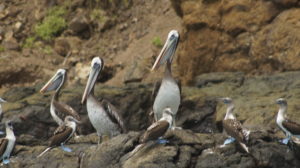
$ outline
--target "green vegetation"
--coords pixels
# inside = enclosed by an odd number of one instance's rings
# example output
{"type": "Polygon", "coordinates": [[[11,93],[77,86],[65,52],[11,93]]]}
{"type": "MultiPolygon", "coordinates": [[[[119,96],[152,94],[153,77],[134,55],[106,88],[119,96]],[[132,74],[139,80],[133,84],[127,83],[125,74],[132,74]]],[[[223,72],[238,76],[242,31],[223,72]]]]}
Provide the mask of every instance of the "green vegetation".
{"type": "Polygon", "coordinates": [[[47,45],[46,46],[45,45],[43,49],[42,47],[42,51],[46,54],[52,54],[53,52],[53,50],[51,46],[47,45]]]}
{"type": "Polygon", "coordinates": [[[27,38],[26,38],[24,43],[22,45],[23,48],[32,48],[34,45],[36,38],[34,37],[29,37],[27,38]]]}
{"type": "Polygon", "coordinates": [[[161,39],[158,37],[154,37],[152,40],[152,44],[157,47],[161,48],[163,45],[161,39]]]}
{"type": "Polygon", "coordinates": [[[35,32],[37,36],[44,40],[48,41],[52,39],[52,38],[60,33],[66,28],[67,24],[65,19],[64,16],[67,12],[66,8],[65,7],[55,6],[49,10],[46,16],[41,23],[35,26],[35,32]]]}
{"type": "Polygon", "coordinates": [[[0,52],[4,52],[5,50],[5,49],[1,44],[0,46],[0,52]]]}
{"type": "Polygon", "coordinates": [[[104,23],[106,20],[107,19],[103,10],[99,9],[93,9],[90,14],[91,20],[96,21],[98,21],[100,23],[104,23]]]}

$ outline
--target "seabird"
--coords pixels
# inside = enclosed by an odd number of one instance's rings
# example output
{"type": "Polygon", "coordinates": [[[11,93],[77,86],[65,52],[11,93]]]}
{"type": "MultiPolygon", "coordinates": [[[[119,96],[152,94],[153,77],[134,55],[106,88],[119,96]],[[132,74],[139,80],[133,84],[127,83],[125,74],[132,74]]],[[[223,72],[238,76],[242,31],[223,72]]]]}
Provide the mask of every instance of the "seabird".
{"type": "MultiPolygon", "coordinates": [[[[173,56],[176,50],[179,40],[179,33],[175,30],[173,30],[169,32],[169,33],[166,41],[152,68],[152,71],[158,68],[158,67],[166,62],[165,70],[163,79],[162,80],[160,86],[157,82],[155,85],[154,90],[155,93],[158,89],[158,92],[155,98],[154,102],[153,109],[155,120],[156,121],[158,121],[162,116],[163,110],[168,107],[171,108],[171,109],[175,116],[176,116],[180,103],[181,99],[180,94],[181,96],[181,90],[180,83],[179,83],[173,78],[171,70],[171,65],[173,58],[173,56]]],[[[175,118],[172,125],[174,126],[171,128],[175,128],[175,118]]]]}
{"type": "Polygon", "coordinates": [[[0,98],[0,116],[2,120],[2,111],[3,113],[2,108],[2,103],[8,102],[4,100],[5,99],[0,98]]]}
{"type": "Polygon", "coordinates": [[[222,102],[227,105],[227,109],[225,117],[223,120],[223,127],[227,134],[232,137],[226,140],[225,139],[224,145],[228,144],[234,141],[235,140],[239,141],[238,142],[244,150],[248,153],[249,153],[248,147],[246,145],[247,141],[248,143],[250,131],[247,130],[243,128],[241,123],[237,120],[233,114],[234,106],[233,102],[231,98],[225,97],[227,98],[221,98],[222,102]]]}
{"type": "Polygon", "coordinates": [[[174,118],[174,114],[171,109],[171,108],[168,107],[163,110],[162,118],[161,118],[157,121],[148,127],[144,134],[141,137],[139,141],[140,144],[137,146],[135,148],[130,154],[128,157],[128,158],[132,156],[148,143],[148,142],[152,141],[157,141],[158,143],[160,142],[160,138],[166,133],[168,129],[172,128],[172,126],[174,118]]]}
{"type": "Polygon", "coordinates": [[[98,101],[94,95],[94,87],[97,79],[100,73],[104,66],[104,64],[103,60],[98,57],[94,57],[92,61],[89,76],[85,90],[83,94],[82,100],[82,104],[86,101],[87,110],[90,121],[93,126],[96,130],[97,134],[100,138],[100,143],[102,140],[102,135],[107,135],[110,137],[115,136],[123,132],[127,132],[124,122],[124,121],[118,110],[110,103],[106,100],[103,99],[102,101],[98,102],[98,101]]]}
{"type": "Polygon", "coordinates": [[[6,127],[6,137],[0,139],[0,151],[1,161],[2,159],[4,164],[8,164],[10,162],[9,160],[11,153],[12,152],[15,145],[16,138],[13,131],[13,127],[11,122],[9,121],[8,121],[5,123],[6,127]]]}
{"type": "Polygon", "coordinates": [[[282,143],[287,144],[288,142],[291,138],[291,136],[296,136],[294,137],[300,138],[300,124],[297,123],[291,120],[285,118],[286,116],[287,106],[287,102],[285,99],[281,98],[280,98],[276,100],[276,103],[280,106],[277,117],[276,122],[280,129],[285,133],[287,138],[283,139],[282,142],[282,143]]]}
{"type": "Polygon", "coordinates": [[[44,93],[48,91],[51,91],[55,90],[55,92],[52,98],[50,107],[50,111],[51,115],[55,121],[59,126],[62,125],[63,125],[64,118],[68,115],[70,115],[74,117],[75,119],[80,120],[80,116],[78,114],[73,108],[66,104],[59,101],[58,97],[61,89],[65,82],[66,76],[67,73],[65,69],[59,69],[55,74],[43,87],[40,91],[42,93],[44,93]]]}
{"type": "Polygon", "coordinates": [[[55,131],[53,136],[50,139],[50,141],[48,147],[37,157],[40,157],[46,153],[48,151],[57,146],[61,146],[62,149],[67,152],[71,152],[72,150],[69,148],[64,146],[64,145],[73,135],[76,129],[76,123],[80,123],[80,121],[76,120],[74,117],[70,116],[66,116],[64,122],[64,124],[60,125],[55,131]]]}
{"type": "MultiPolygon", "coordinates": [[[[4,99],[0,98],[0,120],[2,120],[2,114],[3,116],[2,111],[3,113],[2,107],[2,103],[5,103],[6,101],[4,99]]],[[[2,131],[0,131],[0,135],[3,135],[5,133],[2,131]]]]}

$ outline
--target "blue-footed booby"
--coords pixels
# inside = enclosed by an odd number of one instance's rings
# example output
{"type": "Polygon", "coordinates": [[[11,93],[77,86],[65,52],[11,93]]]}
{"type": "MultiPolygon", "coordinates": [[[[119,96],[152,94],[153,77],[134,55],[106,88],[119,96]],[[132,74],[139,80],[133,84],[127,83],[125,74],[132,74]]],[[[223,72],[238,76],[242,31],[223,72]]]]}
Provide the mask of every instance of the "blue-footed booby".
{"type": "Polygon", "coordinates": [[[6,127],[6,136],[7,137],[0,139],[0,151],[1,161],[2,159],[4,164],[8,164],[11,153],[12,152],[15,145],[16,138],[13,131],[13,127],[11,122],[9,121],[8,121],[5,123],[6,127]]]}
{"type": "Polygon", "coordinates": [[[160,138],[166,133],[168,129],[172,128],[172,126],[174,118],[174,114],[171,109],[171,108],[168,107],[163,110],[162,118],[161,118],[157,121],[148,127],[144,134],[140,137],[140,141],[139,139],[140,144],[137,146],[135,148],[130,154],[128,157],[128,158],[132,156],[148,143],[148,142],[153,141],[157,141],[158,143],[160,142],[159,139],[160,138]]]}
{"type": "MultiPolygon", "coordinates": [[[[156,121],[157,121],[162,117],[163,111],[167,107],[171,108],[171,109],[175,116],[175,118],[177,113],[180,103],[181,99],[180,94],[181,96],[181,90],[180,86],[177,81],[173,78],[171,71],[171,65],[173,58],[173,56],[176,50],[179,40],[179,33],[175,30],[173,30],[169,32],[169,33],[166,41],[152,68],[152,71],[157,68],[161,65],[165,63],[166,63],[164,75],[160,86],[156,84],[153,91],[158,90],[158,92],[155,98],[154,102],[153,109],[155,120],[156,121]]],[[[173,121],[172,128],[175,128],[175,119],[173,121]]]]}
{"type": "Polygon", "coordinates": [[[82,123],[74,118],[75,117],[70,116],[66,116],[63,124],[58,127],[55,131],[53,136],[50,139],[48,147],[37,157],[40,157],[46,153],[48,151],[57,146],[61,146],[62,149],[67,152],[71,152],[72,150],[69,148],[64,146],[65,143],[72,137],[75,132],[77,124],[75,123],[82,123]]]}
{"type": "Polygon", "coordinates": [[[67,73],[65,69],[59,69],[55,74],[43,87],[40,91],[42,93],[55,90],[55,92],[52,98],[50,106],[50,111],[51,115],[55,121],[59,126],[64,124],[64,122],[63,122],[66,116],[69,115],[73,116],[75,119],[80,120],[80,116],[78,114],[73,108],[66,104],[58,101],[60,100],[58,99],[60,91],[65,82],[66,76],[67,73]]]}
{"type": "Polygon", "coordinates": [[[283,138],[282,143],[287,144],[288,142],[291,138],[291,136],[296,136],[294,137],[300,138],[300,124],[293,121],[285,118],[286,116],[287,106],[287,102],[285,99],[281,98],[280,98],[276,100],[276,103],[280,106],[277,117],[276,122],[280,129],[285,133],[287,138],[284,139],[283,138]]]}
{"type": "Polygon", "coordinates": [[[86,102],[87,110],[89,119],[91,123],[96,130],[97,134],[100,138],[100,143],[102,140],[102,135],[107,135],[110,137],[115,136],[123,132],[127,132],[124,122],[124,121],[121,115],[113,105],[106,100],[103,100],[99,102],[98,101],[94,95],[94,87],[97,79],[100,73],[104,66],[104,64],[103,60],[98,57],[94,57],[92,61],[89,76],[84,93],[83,92],[82,103],[86,102]]]}
{"type": "Polygon", "coordinates": [[[227,134],[232,137],[226,140],[225,139],[224,145],[228,144],[234,141],[235,140],[239,141],[238,142],[244,150],[248,153],[249,153],[248,147],[246,145],[247,141],[248,143],[250,131],[243,128],[241,123],[237,120],[233,114],[234,106],[234,104],[231,98],[225,97],[227,98],[223,98],[219,99],[222,100],[224,104],[228,105],[227,106],[227,109],[225,117],[223,120],[223,127],[227,134]]]}

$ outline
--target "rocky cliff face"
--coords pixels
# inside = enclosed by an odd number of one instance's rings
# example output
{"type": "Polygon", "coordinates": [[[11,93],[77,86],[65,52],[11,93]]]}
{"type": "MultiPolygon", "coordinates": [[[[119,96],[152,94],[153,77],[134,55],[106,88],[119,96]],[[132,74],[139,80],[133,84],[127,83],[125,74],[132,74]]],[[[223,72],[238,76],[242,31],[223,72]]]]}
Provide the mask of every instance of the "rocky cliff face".
{"type": "Polygon", "coordinates": [[[241,71],[252,74],[267,73],[276,71],[299,70],[299,62],[298,58],[300,51],[298,47],[300,42],[299,29],[299,2],[291,0],[265,1],[251,1],[243,0],[239,1],[221,0],[208,1],[204,0],[184,0],[178,1],[174,0],[172,3],[178,15],[182,17],[183,27],[181,44],[179,48],[178,57],[179,72],[186,83],[193,81],[195,76],[205,72],[236,71],[241,71]]]}
{"type": "Polygon", "coordinates": [[[4,113],[3,120],[13,119],[17,138],[17,145],[13,155],[10,167],[57,167],[163,167],[300,167],[297,144],[290,144],[290,147],[279,143],[280,139],[285,136],[274,123],[278,108],[275,104],[275,100],[280,97],[286,97],[289,105],[288,116],[296,120],[300,116],[298,112],[299,91],[298,87],[299,83],[300,72],[288,72],[270,76],[247,77],[242,73],[211,73],[198,76],[193,87],[183,87],[183,95],[182,105],[177,116],[177,123],[183,130],[168,131],[165,137],[170,142],[165,145],[149,145],[132,157],[128,158],[129,152],[137,146],[139,137],[150,124],[152,119],[148,117],[152,106],[151,95],[152,85],[129,85],[123,88],[98,85],[95,89],[97,97],[105,98],[109,100],[120,109],[131,132],[114,137],[108,141],[107,137],[102,144],[97,146],[97,137],[87,118],[85,106],[79,103],[84,87],[80,85],[70,86],[63,90],[60,101],[66,102],[76,109],[80,114],[84,122],[79,128],[80,137],[72,139],[68,144],[74,151],[70,153],[65,152],[58,148],[52,150],[39,159],[35,157],[46,148],[47,140],[52,134],[56,126],[49,113],[50,94],[42,95],[37,92],[43,85],[21,88],[16,87],[7,91],[2,96],[10,102],[3,105],[4,113]],[[215,100],[220,97],[229,96],[233,98],[236,105],[235,114],[245,127],[251,130],[249,147],[252,155],[247,155],[234,143],[221,148],[226,136],[222,131],[221,119],[225,116],[225,106],[215,100]]]}

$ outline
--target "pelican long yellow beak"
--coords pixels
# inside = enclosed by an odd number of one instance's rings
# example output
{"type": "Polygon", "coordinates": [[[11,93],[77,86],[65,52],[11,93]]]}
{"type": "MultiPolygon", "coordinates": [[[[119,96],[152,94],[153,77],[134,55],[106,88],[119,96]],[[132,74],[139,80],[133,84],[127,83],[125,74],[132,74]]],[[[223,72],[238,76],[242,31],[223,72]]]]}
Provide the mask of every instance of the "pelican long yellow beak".
{"type": "Polygon", "coordinates": [[[91,92],[94,86],[100,72],[103,68],[104,63],[102,59],[98,57],[94,57],[96,58],[93,58],[91,65],[91,69],[89,75],[88,81],[87,82],[86,87],[83,94],[81,103],[83,104],[87,98],[88,96],[91,92]]]}
{"type": "Polygon", "coordinates": [[[44,92],[55,90],[61,87],[64,82],[66,74],[66,70],[64,69],[59,69],[56,73],[43,87],[40,91],[40,93],[46,93],[44,92]]]}
{"type": "Polygon", "coordinates": [[[178,31],[174,30],[173,30],[169,32],[167,39],[163,47],[154,64],[151,70],[152,71],[158,68],[159,66],[168,61],[171,63],[179,41],[179,35],[178,31]]]}

